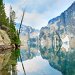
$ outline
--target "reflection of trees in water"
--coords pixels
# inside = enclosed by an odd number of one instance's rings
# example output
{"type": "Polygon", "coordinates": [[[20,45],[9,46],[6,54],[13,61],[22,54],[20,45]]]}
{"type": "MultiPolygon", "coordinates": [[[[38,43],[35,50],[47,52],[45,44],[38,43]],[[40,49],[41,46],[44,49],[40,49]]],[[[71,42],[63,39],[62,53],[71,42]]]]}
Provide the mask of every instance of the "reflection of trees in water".
{"type": "MultiPolygon", "coordinates": [[[[22,61],[26,61],[26,60],[31,59],[35,56],[36,56],[36,51],[38,50],[34,50],[37,48],[32,47],[28,48],[30,49],[30,53],[29,54],[29,50],[24,49],[24,48],[20,50],[20,54],[22,59],[22,61]]],[[[18,61],[21,61],[20,58],[20,56],[18,61]]]]}
{"type": "Polygon", "coordinates": [[[31,56],[31,52],[32,54],[31,48],[36,48],[38,45],[37,46],[38,42],[37,44],[37,38],[30,38],[30,34],[29,33],[29,38],[27,43],[28,45],[28,54],[27,54],[30,59],[31,56]]]}
{"type": "Polygon", "coordinates": [[[7,64],[4,66],[0,72],[0,75],[11,75],[12,72],[12,75],[17,75],[16,64],[17,64],[17,60],[20,54],[20,50],[18,48],[17,50],[13,50],[11,53],[10,59],[9,59],[7,64]]]}
{"type": "Polygon", "coordinates": [[[61,50],[61,47],[57,48],[59,50],[56,50],[53,48],[41,47],[40,45],[40,50],[42,57],[48,60],[50,65],[56,69],[57,69],[63,73],[63,75],[75,75],[75,51],[71,51],[67,52],[61,50]]]}
{"type": "Polygon", "coordinates": [[[9,59],[10,59],[11,53],[11,51],[9,49],[8,52],[5,50],[4,50],[0,52],[0,70],[7,64],[9,59]]]}
{"type": "Polygon", "coordinates": [[[36,57],[36,53],[38,50],[39,45],[37,44],[39,44],[38,41],[38,37],[34,37],[36,38],[29,38],[28,43],[28,49],[25,53],[27,54],[25,54],[28,60],[29,59],[30,59],[34,57],[35,55],[36,57]]]}

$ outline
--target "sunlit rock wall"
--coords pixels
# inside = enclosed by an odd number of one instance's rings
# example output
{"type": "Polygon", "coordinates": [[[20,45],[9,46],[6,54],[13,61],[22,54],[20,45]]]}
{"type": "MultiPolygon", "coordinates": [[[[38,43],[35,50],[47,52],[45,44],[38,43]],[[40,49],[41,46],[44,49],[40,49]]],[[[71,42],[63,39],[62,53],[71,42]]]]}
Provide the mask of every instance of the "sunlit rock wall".
{"type": "Polygon", "coordinates": [[[11,43],[11,42],[8,35],[7,34],[4,30],[0,30],[0,45],[10,45],[11,43]]]}

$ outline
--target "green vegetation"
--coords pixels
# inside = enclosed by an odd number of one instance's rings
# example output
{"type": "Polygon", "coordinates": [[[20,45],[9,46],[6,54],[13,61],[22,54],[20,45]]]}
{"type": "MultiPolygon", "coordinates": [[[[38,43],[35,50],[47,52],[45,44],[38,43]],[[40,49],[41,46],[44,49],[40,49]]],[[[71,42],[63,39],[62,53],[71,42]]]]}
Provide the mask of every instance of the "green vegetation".
{"type": "MultiPolygon", "coordinates": [[[[6,63],[6,65],[1,69],[0,74],[3,75],[11,75],[11,73],[12,72],[13,72],[13,75],[18,75],[16,74],[17,72],[16,68],[17,60],[18,58],[19,60],[20,53],[20,49],[15,49],[17,50],[12,50],[12,52],[11,52],[7,52],[8,56],[9,54],[10,53],[12,54],[10,55],[7,63],[5,62],[3,62],[3,64],[6,63]],[[10,72],[8,71],[12,71],[11,72],[10,72]]],[[[8,59],[6,57],[6,59],[4,61],[8,59]]]]}
{"type": "Polygon", "coordinates": [[[10,40],[11,40],[11,44],[13,44],[17,47],[20,43],[20,41],[18,31],[16,31],[15,26],[14,20],[15,18],[15,13],[12,9],[12,8],[11,6],[10,15],[10,21],[8,17],[6,17],[6,15],[4,7],[3,0],[0,0],[0,27],[1,29],[6,31],[9,36],[10,40]]]}
{"type": "Polygon", "coordinates": [[[10,22],[8,34],[11,40],[12,44],[16,44],[14,45],[16,46],[20,44],[20,41],[18,31],[16,31],[15,26],[15,25],[14,21],[10,20],[10,22]]]}
{"type": "Polygon", "coordinates": [[[0,27],[3,23],[3,25],[6,25],[7,22],[6,23],[6,19],[7,21],[6,16],[4,8],[3,0],[0,0],[0,27]]]}

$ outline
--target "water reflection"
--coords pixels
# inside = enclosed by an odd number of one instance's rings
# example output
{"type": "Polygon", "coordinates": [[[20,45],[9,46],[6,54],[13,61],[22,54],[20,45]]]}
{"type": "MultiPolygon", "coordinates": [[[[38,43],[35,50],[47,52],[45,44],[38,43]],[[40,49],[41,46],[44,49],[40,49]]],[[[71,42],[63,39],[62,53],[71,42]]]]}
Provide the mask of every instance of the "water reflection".
{"type": "Polygon", "coordinates": [[[64,75],[75,75],[75,49],[73,46],[71,49],[71,46],[67,47],[67,45],[68,44],[64,43],[61,44],[63,45],[58,45],[56,46],[52,45],[52,47],[48,48],[50,47],[43,46],[43,48],[40,44],[39,50],[37,46],[30,46],[29,50],[27,50],[23,47],[19,48],[21,49],[13,50],[9,50],[1,51],[0,54],[0,75],[61,75],[63,74],[64,75]],[[71,50],[65,50],[67,49],[65,47],[70,48],[69,49],[71,50]],[[66,46],[64,47],[64,45],[62,44],[66,44],[66,46]],[[61,74],[61,71],[63,73],[61,74]],[[30,54],[29,52],[30,49],[30,54]],[[58,70],[60,71],[57,71],[58,70]]]}
{"type": "MultiPolygon", "coordinates": [[[[57,75],[55,74],[60,75],[61,75],[61,72],[60,72],[56,70],[50,66],[48,61],[42,58],[39,51],[37,47],[30,47],[30,55],[29,53],[30,57],[28,57],[28,52],[29,54],[28,50],[25,50],[25,49],[21,47],[21,53],[23,61],[23,64],[26,74],[27,75],[57,75]]],[[[19,62],[21,61],[17,62],[17,65],[18,75],[23,75],[24,73],[22,66],[22,64],[19,62]]]]}
{"type": "Polygon", "coordinates": [[[52,47],[51,45],[50,47],[46,45],[47,46],[39,45],[39,47],[35,44],[28,44],[28,49],[27,49],[23,47],[19,48],[21,49],[6,50],[1,52],[0,55],[0,75],[61,75],[63,74],[64,75],[75,75],[75,50],[74,46],[69,45],[69,42],[71,41],[66,41],[66,43],[63,39],[63,41],[59,43],[57,41],[55,45],[55,43],[52,43],[52,47]],[[63,73],[61,74],[61,71],[63,73]]]}
{"type": "Polygon", "coordinates": [[[30,54],[27,53],[29,53],[28,50],[24,49],[24,47],[21,47],[21,49],[13,50],[11,51],[10,49],[8,52],[8,50],[2,54],[5,54],[5,57],[4,56],[3,59],[4,61],[4,57],[5,58],[5,62],[1,62],[3,63],[1,64],[2,66],[2,68],[0,70],[0,75],[57,75],[55,74],[60,75],[61,75],[61,72],[60,72],[56,70],[50,66],[48,61],[42,58],[39,51],[37,47],[31,47],[30,50],[30,54]],[[4,66],[2,64],[3,64],[6,64],[4,66]]]}
{"type": "MultiPolygon", "coordinates": [[[[70,44],[70,45],[68,44],[73,42],[72,39],[74,38],[70,39],[70,41],[66,41],[69,39],[66,39],[67,37],[65,38],[65,42],[63,39],[62,44],[62,45],[59,44],[58,46],[56,45],[57,46],[53,45],[49,48],[46,46],[42,47],[41,45],[40,48],[41,55],[43,58],[48,60],[50,65],[54,68],[62,72],[63,75],[75,75],[75,47],[70,44]]],[[[74,45],[74,44],[73,43],[73,45],[74,45]]]]}
{"type": "Polygon", "coordinates": [[[9,49],[7,53],[7,51],[1,51],[0,54],[0,70],[2,70],[4,66],[8,63],[9,58],[10,60],[11,53],[9,49]]]}
{"type": "Polygon", "coordinates": [[[6,51],[2,54],[0,52],[0,56],[1,54],[2,56],[5,55],[3,58],[4,60],[1,65],[1,63],[0,64],[1,66],[0,67],[1,68],[0,71],[0,75],[17,75],[16,67],[17,61],[18,58],[20,54],[20,50],[19,49],[17,50],[11,50],[13,51],[9,50],[4,50],[6,51]],[[6,65],[3,65],[4,64],[6,65]],[[2,66],[2,69],[1,67],[2,66]]]}

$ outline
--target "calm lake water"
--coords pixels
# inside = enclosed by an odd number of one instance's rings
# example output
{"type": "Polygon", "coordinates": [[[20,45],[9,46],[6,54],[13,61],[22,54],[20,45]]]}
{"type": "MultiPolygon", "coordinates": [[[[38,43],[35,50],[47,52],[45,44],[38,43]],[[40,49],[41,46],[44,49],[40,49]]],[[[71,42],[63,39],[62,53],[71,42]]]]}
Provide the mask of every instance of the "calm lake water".
{"type": "Polygon", "coordinates": [[[2,53],[0,53],[0,68],[1,72],[0,70],[0,75],[62,75],[60,71],[57,70],[50,66],[49,62],[48,61],[48,60],[42,58],[42,57],[40,52],[37,48],[35,52],[34,51],[30,52],[30,55],[28,51],[23,48],[15,50],[12,51],[12,52],[9,50],[2,53]]]}

